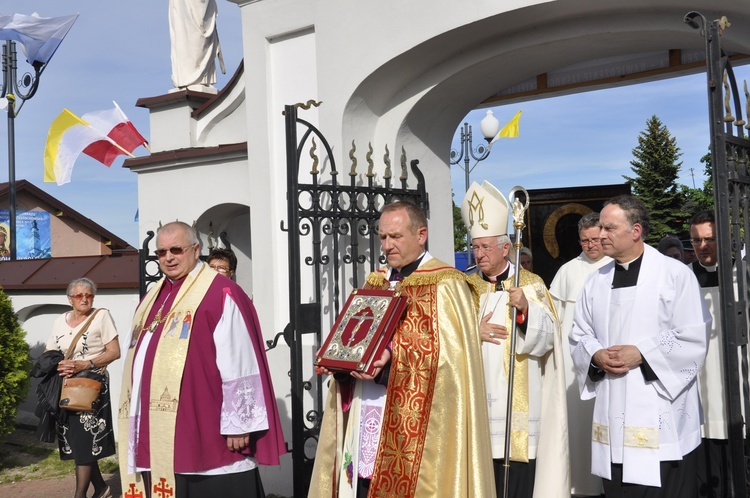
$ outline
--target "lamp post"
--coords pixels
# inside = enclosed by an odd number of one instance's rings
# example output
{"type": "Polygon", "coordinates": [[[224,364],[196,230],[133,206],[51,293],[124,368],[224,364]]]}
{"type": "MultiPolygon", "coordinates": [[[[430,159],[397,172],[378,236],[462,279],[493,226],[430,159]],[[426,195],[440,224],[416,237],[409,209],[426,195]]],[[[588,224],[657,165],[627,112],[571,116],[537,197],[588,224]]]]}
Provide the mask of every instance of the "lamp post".
{"type": "Polygon", "coordinates": [[[31,65],[34,74],[28,71],[23,73],[19,79],[17,75],[17,61],[16,42],[9,40],[3,45],[2,62],[2,69],[3,77],[0,89],[0,98],[7,98],[8,126],[9,207],[9,248],[11,261],[16,259],[16,193],[15,170],[15,142],[14,121],[24,103],[35,95],[38,88],[40,77],[47,64],[36,61],[31,65]],[[20,105],[16,108],[16,101],[21,100],[20,105]]]}
{"type": "MultiPolygon", "coordinates": [[[[465,193],[470,188],[470,174],[478,164],[489,156],[491,149],[489,145],[492,140],[499,133],[500,124],[492,110],[487,110],[485,117],[480,121],[480,128],[487,143],[481,143],[474,148],[473,143],[472,128],[466,121],[461,130],[460,140],[461,150],[451,149],[450,156],[450,165],[457,165],[464,171],[465,177],[465,193]],[[472,158],[476,161],[473,166],[469,166],[472,158]]],[[[472,252],[470,246],[470,235],[467,228],[466,243],[467,261],[467,265],[471,265],[472,259],[472,252]]]]}

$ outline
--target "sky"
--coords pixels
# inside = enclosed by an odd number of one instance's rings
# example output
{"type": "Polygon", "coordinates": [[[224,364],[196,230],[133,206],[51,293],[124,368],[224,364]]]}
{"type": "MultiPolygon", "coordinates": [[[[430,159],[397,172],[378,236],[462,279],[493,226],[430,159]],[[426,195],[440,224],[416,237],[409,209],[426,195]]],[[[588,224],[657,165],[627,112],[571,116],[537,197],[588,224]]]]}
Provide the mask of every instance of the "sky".
{"type": "MultiPolygon", "coordinates": [[[[64,107],[79,115],[112,107],[115,100],[145,138],[150,137],[148,109],[136,107],[137,99],[162,95],[172,89],[167,1],[139,0],[112,2],[97,0],[0,0],[0,15],[38,13],[45,18],[79,13],[80,16],[42,75],[38,93],[24,104],[15,121],[15,179],[26,179],[136,247],[140,246],[135,216],[138,204],[137,175],[123,167],[123,155],[109,168],[82,154],[76,162],[71,183],[61,186],[43,182],[43,153],[49,126],[64,107]]],[[[623,183],[623,175],[632,175],[630,163],[637,138],[651,116],[656,114],[674,137],[684,156],[679,183],[701,187],[704,180],[700,159],[708,150],[707,94],[705,73],[696,75],[493,108],[494,113],[503,125],[521,108],[520,137],[498,141],[487,159],[474,167],[470,180],[488,180],[506,194],[517,184],[528,189],[623,183]]],[[[218,30],[228,74],[218,74],[217,88],[224,87],[242,60],[240,8],[235,3],[219,0],[218,30]]],[[[7,118],[0,113],[0,183],[8,180],[7,118]]],[[[465,190],[464,171],[452,165],[452,184],[459,202],[465,190]]],[[[474,128],[474,144],[482,140],[479,123],[487,110],[471,111],[465,119],[474,128]]],[[[734,68],[739,84],[750,77],[750,65],[734,68]]],[[[19,53],[19,73],[29,68],[19,53]]],[[[133,151],[137,157],[149,154],[143,146],[133,151]]],[[[453,148],[459,148],[458,129],[464,122],[458,123],[453,148]]]]}
{"type": "MultiPolygon", "coordinates": [[[[470,182],[487,180],[506,194],[517,184],[528,189],[618,184],[626,182],[622,175],[634,176],[631,163],[639,134],[645,130],[649,118],[655,114],[674,137],[682,155],[678,183],[701,189],[705,180],[704,164],[699,161],[709,150],[708,98],[705,73],[636,85],[509,105],[492,110],[503,126],[519,109],[523,111],[518,138],[498,140],[493,146],[489,156],[474,167],[470,182]]],[[[487,110],[474,110],[465,119],[472,127],[474,145],[484,140],[479,125],[487,110]]],[[[463,198],[458,194],[465,191],[465,178],[463,169],[453,165],[452,181],[457,203],[463,198]]],[[[739,88],[750,76],[750,65],[734,67],[739,88]]],[[[458,135],[453,142],[453,148],[460,151],[460,140],[458,135]]]]}
{"type": "MultiPolygon", "coordinates": [[[[149,0],[112,1],[90,0],[0,0],[0,14],[8,15],[16,13],[28,15],[36,12],[43,17],[54,17],[74,14],[81,14],[42,74],[37,94],[24,104],[15,120],[15,176],[17,180],[25,179],[136,247],[141,247],[135,215],[138,207],[137,174],[122,166],[126,156],[119,156],[110,168],[82,154],[76,160],[71,182],[62,186],[43,182],[43,155],[49,127],[57,115],[65,108],[80,116],[88,112],[112,108],[114,100],[147,140],[150,135],[148,110],[135,105],[138,99],[163,95],[172,89],[168,13],[168,2],[149,0]]],[[[217,88],[222,88],[229,80],[242,59],[240,9],[235,3],[219,0],[218,31],[228,75],[218,74],[217,88]]],[[[8,137],[7,114],[0,111],[0,182],[8,182],[8,137]]],[[[19,49],[19,75],[30,68],[19,49]]],[[[149,155],[143,146],[133,152],[136,157],[149,155]]]]}

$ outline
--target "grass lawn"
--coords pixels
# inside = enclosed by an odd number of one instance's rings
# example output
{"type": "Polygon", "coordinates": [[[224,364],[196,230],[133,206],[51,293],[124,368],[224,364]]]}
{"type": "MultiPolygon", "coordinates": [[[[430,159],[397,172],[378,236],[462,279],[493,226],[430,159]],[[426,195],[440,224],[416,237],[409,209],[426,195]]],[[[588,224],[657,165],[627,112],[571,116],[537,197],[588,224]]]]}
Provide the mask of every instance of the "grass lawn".
{"type": "MultiPolygon", "coordinates": [[[[0,437],[0,484],[35,479],[60,477],[74,473],[75,464],[72,460],[62,461],[59,456],[58,448],[56,443],[44,443],[37,440],[33,431],[19,428],[12,435],[0,437]]],[[[103,474],[113,473],[119,468],[115,456],[100,460],[99,465],[103,474]]]]}

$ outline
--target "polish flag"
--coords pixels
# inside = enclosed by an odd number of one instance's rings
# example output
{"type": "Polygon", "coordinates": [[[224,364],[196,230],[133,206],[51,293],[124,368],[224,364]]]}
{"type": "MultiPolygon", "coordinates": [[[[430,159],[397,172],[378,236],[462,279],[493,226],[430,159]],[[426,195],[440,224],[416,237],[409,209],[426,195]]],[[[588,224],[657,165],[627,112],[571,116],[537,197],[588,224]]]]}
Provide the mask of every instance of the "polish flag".
{"type": "Polygon", "coordinates": [[[110,167],[117,155],[130,154],[141,145],[148,147],[148,142],[137,130],[117,104],[113,101],[115,108],[87,113],[82,116],[82,120],[86,122],[93,128],[107,137],[90,144],[82,151],[84,153],[110,167]]]}
{"type": "Polygon", "coordinates": [[[49,130],[44,155],[44,182],[55,182],[60,185],[70,182],[75,161],[82,152],[110,167],[117,155],[127,155],[133,158],[132,151],[141,145],[147,146],[147,141],[135,128],[116,104],[114,109],[87,113],[81,118],[66,109],[54,120],[49,130]]]}

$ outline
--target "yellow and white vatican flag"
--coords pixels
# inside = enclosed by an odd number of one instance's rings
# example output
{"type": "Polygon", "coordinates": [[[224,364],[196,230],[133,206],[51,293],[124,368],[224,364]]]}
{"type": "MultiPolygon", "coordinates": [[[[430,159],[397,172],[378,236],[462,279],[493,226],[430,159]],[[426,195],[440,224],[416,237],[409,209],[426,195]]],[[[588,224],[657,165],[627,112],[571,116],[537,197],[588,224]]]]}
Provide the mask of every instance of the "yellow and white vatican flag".
{"type": "Polygon", "coordinates": [[[492,140],[489,145],[490,149],[496,141],[502,138],[514,138],[519,136],[519,123],[522,112],[520,109],[515,115],[498,133],[492,140]]]}

